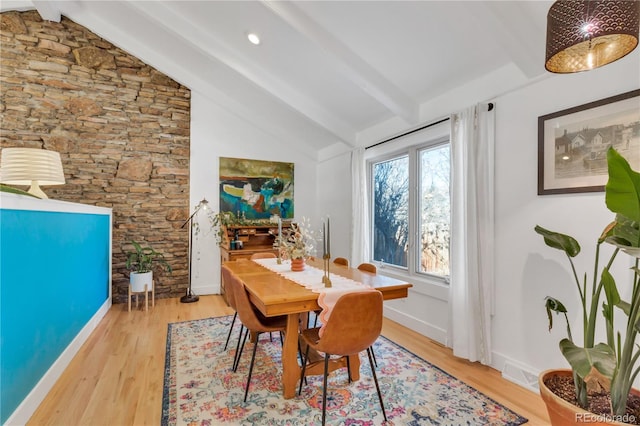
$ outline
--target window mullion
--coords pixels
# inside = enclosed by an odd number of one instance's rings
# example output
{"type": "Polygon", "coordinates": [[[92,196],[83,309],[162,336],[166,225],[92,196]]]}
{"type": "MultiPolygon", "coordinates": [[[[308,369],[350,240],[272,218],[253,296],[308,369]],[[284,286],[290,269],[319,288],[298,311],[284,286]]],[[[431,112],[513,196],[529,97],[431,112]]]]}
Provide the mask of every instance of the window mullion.
{"type": "Polygon", "coordinates": [[[419,258],[417,254],[419,243],[418,235],[419,233],[418,212],[419,207],[418,198],[419,178],[418,169],[419,160],[416,147],[409,150],[409,205],[409,209],[408,256],[407,262],[409,273],[414,274],[417,270],[417,262],[419,258]]]}

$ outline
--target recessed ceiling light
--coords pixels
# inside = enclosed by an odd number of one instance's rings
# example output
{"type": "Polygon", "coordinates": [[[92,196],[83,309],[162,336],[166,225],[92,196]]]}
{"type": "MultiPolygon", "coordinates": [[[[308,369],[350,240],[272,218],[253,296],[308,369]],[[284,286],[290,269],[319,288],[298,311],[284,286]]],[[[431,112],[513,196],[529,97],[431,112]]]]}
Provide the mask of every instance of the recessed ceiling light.
{"type": "Polygon", "coordinates": [[[260,43],[260,39],[258,35],[254,33],[248,33],[247,36],[248,40],[253,44],[255,45],[259,45],[260,43]]]}

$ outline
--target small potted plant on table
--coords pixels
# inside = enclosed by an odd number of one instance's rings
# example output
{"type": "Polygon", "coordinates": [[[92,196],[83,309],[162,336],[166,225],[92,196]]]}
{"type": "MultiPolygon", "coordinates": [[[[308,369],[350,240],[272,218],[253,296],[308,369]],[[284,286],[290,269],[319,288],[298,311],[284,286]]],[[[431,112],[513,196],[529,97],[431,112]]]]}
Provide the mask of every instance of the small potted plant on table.
{"type": "Polygon", "coordinates": [[[540,393],[545,401],[552,425],[566,425],[586,423],[595,424],[640,424],[640,399],[632,384],[639,372],[640,349],[637,344],[637,337],[640,330],[640,270],[637,265],[640,254],[640,174],[632,170],[628,162],[613,149],[609,148],[607,155],[609,179],[605,189],[606,205],[616,216],[614,221],[605,228],[597,242],[592,281],[589,288],[586,274],[581,280],[576,272],[572,259],[580,253],[580,245],[572,237],[536,226],[535,231],[542,236],[546,244],[565,253],[571,265],[582,308],[582,328],[583,348],[577,345],[571,332],[564,304],[555,298],[546,297],[546,306],[551,330],[553,313],[564,315],[568,336],[560,341],[560,349],[571,366],[571,370],[547,370],[539,376],[540,393]],[[619,252],[635,257],[631,282],[627,284],[630,291],[631,300],[622,300],[618,287],[610,269],[619,252]],[[550,389],[555,384],[573,382],[574,394],[570,402],[559,398],[550,389]],[[600,246],[606,242],[615,247],[608,262],[600,264],[600,246]],[[595,343],[596,324],[599,319],[605,324],[606,343],[595,343]],[[623,328],[616,328],[615,313],[626,316],[623,328]],[[598,408],[596,400],[605,401],[604,407],[598,408]]]}
{"type": "Polygon", "coordinates": [[[308,220],[304,217],[300,223],[292,223],[290,228],[282,231],[282,235],[277,237],[276,244],[278,249],[285,259],[290,259],[291,271],[301,271],[305,269],[305,260],[313,254],[315,249],[314,245],[315,241],[315,237],[308,220]]]}

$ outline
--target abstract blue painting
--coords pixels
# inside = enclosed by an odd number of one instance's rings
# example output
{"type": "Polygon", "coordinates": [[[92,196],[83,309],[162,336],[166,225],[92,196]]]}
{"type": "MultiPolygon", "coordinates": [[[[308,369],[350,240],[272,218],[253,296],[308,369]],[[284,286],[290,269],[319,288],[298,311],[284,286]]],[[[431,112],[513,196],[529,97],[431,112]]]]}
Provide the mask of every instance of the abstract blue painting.
{"type": "Polygon", "coordinates": [[[220,212],[231,212],[237,217],[241,217],[252,220],[259,219],[269,219],[273,215],[278,215],[284,219],[294,218],[294,163],[220,157],[220,212]]]}

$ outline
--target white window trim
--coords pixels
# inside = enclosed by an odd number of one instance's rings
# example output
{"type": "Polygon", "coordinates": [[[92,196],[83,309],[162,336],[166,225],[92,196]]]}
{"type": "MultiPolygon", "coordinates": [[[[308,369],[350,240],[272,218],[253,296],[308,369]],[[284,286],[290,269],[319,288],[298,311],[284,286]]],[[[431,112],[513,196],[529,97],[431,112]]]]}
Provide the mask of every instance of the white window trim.
{"type": "MultiPolygon", "coordinates": [[[[438,125],[416,132],[375,148],[365,153],[367,186],[367,190],[369,193],[367,211],[370,226],[368,230],[370,243],[370,251],[367,255],[370,261],[378,266],[379,273],[393,277],[411,281],[414,287],[410,290],[446,301],[449,297],[449,277],[441,276],[417,271],[414,248],[416,239],[416,235],[409,235],[409,251],[407,264],[414,267],[404,268],[382,263],[372,260],[373,246],[373,198],[372,177],[373,164],[409,154],[409,163],[414,162],[414,167],[410,167],[410,191],[418,191],[418,179],[417,175],[419,167],[416,167],[419,160],[417,154],[419,150],[444,144],[450,144],[450,123],[447,121],[438,125]]],[[[417,230],[417,223],[418,219],[415,214],[410,216],[410,230],[417,230]]],[[[416,194],[409,199],[409,208],[415,211],[417,199],[416,194]]]]}

